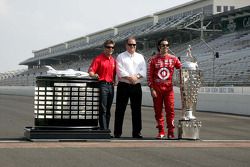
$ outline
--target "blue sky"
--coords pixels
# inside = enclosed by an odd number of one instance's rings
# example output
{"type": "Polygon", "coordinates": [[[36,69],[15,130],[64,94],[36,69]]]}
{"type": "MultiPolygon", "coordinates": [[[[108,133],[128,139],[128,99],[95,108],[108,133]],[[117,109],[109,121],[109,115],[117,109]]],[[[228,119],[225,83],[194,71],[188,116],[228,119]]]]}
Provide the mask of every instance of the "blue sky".
{"type": "Polygon", "coordinates": [[[19,66],[18,64],[22,61],[27,59],[33,57],[32,50],[38,50],[95,32],[132,20],[148,15],[191,1],[192,0],[111,0],[59,0],[0,0],[0,55],[1,59],[0,64],[0,72],[4,72],[26,68],[26,66],[19,66]]]}

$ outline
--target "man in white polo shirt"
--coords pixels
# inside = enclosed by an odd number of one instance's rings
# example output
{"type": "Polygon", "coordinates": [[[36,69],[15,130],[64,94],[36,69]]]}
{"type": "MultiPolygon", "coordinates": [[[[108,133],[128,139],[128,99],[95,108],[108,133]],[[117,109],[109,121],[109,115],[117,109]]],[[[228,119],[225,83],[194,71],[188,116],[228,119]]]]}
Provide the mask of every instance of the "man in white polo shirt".
{"type": "Polygon", "coordinates": [[[132,114],[132,127],[133,125],[132,134],[132,138],[142,138],[141,131],[142,127],[141,110],[142,97],[141,80],[146,77],[146,63],[143,55],[136,52],[136,39],[133,37],[129,37],[126,41],[126,51],[118,55],[116,62],[116,72],[118,77],[118,81],[116,101],[115,117],[114,134],[114,138],[119,138],[122,134],[122,129],[124,117],[125,112],[128,101],[130,99],[132,114]]]}

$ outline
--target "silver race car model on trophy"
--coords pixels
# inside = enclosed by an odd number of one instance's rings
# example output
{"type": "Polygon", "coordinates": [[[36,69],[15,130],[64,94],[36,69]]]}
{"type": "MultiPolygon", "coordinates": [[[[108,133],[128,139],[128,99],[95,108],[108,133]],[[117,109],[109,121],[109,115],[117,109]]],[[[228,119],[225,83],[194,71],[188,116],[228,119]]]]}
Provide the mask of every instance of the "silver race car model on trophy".
{"type": "Polygon", "coordinates": [[[60,70],[56,70],[52,67],[47,65],[44,67],[47,67],[49,70],[47,72],[48,75],[52,75],[53,77],[53,75],[59,77],[80,77],[78,78],[83,77],[87,77],[90,75],[86,72],[73,70],[74,69],[60,70]]]}

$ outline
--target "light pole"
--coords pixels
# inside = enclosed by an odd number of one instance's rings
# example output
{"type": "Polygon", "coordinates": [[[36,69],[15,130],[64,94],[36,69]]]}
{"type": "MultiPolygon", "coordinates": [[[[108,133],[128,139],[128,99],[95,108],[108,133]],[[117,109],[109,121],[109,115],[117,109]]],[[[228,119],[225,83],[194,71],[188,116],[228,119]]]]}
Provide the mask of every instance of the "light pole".
{"type": "Polygon", "coordinates": [[[198,16],[196,20],[195,20],[190,23],[189,23],[182,28],[184,29],[196,31],[199,31],[200,33],[200,38],[203,43],[212,51],[213,55],[212,62],[213,60],[212,70],[213,86],[215,86],[215,59],[218,58],[219,58],[219,53],[214,50],[216,49],[214,49],[207,43],[206,42],[204,39],[204,32],[220,32],[223,30],[213,29],[215,28],[211,29],[208,29],[208,26],[212,23],[211,21],[209,22],[205,25],[204,24],[204,17],[205,19],[204,11],[200,12],[202,13],[198,13],[199,17],[198,16]],[[200,28],[197,28],[191,27],[189,26],[195,25],[196,21],[197,22],[200,21],[200,28]]]}
{"type": "Polygon", "coordinates": [[[219,52],[216,52],[208,43],[207,44],[205,40],[201,38],[201,40],[212,52],[213,56],[212,61],[213,61],[212,66],[212,79],[213,85],[215,88],[216,83],[215,85],[215,59],[218,58],[219,58],[219,52]]]}

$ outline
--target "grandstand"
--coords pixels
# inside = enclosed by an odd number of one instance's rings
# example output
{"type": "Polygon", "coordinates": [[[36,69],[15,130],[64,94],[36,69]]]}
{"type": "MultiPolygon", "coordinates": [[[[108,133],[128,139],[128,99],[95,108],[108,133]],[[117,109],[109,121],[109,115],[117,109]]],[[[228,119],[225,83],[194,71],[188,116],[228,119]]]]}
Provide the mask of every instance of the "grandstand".
{"type": "Polygon", "coordinates": [[[227,85],[240,86],[250,86],[250,72],[250,2],[247,0],[241,0],[237,2],[233,0],[195,0],[187,3],[124,23],[81,37],[46,48],[34,51],[34,56],[20,63],[20,65],[28,65],[28,70],[15,73],[0,73],[0,85],[35,85],[35,76],[46,75],[47,70],[43,65],[50,65],[57,69],[68,69],[70,68],[78,70],[87,71],[93,57],[101,52],[103,42],[108,39],[113,39],[116,43],[115,55],[124,50],[124,41],[130,36],[136,36],[138,45],[137,49],[148,59],[156,49],[156,41],[162,37],[167,37],[171,45],[170,49],[179,57],[185,56],[188,44],[192,46],[192,53],[197,59],[203,75],[203,86],[223,86],[227,85]]]}

